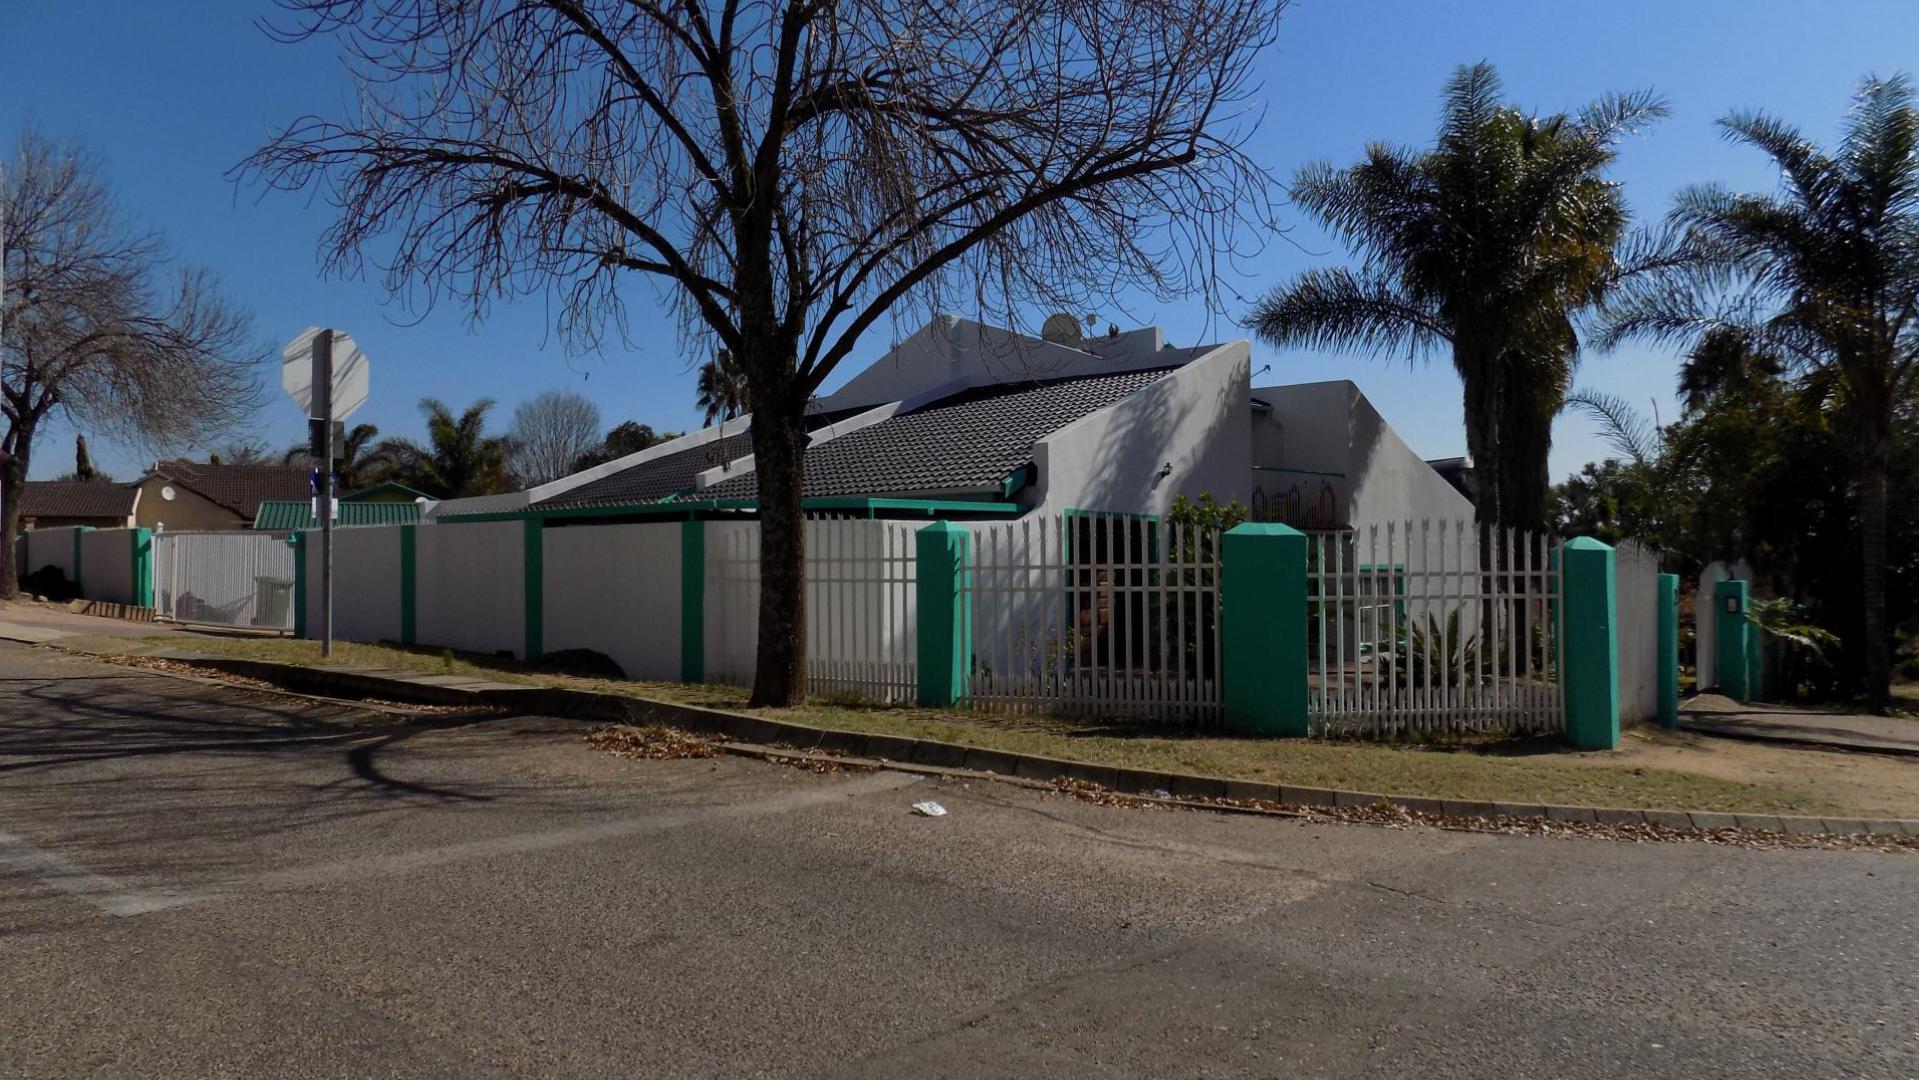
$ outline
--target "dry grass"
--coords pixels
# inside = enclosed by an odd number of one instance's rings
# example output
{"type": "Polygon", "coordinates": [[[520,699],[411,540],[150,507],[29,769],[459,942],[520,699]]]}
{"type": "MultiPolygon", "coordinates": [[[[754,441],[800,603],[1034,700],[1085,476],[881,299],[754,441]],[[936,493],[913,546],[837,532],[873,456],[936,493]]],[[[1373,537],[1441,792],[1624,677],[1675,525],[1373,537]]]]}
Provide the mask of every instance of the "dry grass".
{"type": "MultiPolygon", "coordinates": [[[[1551,740],[1491,740],[1446,746],[1412,746],[1348,741],[1246,738],[1036,716],[1009,717],[982,713],[813,702],[796,709],[752,710],[762,715],[809,725],[935,740],[1119,766],[1313,786],[1475,800],[1763,813],[1919,816],[1919,764],[1911,765],[1911,783],[1861,785],[1857,772],[1823,783],[1821,770],[1846,755],[1731,744],[1648,729],[1635,730],[1618,752],[1576,753],[1551,740]]],[[[746,691],[733,687],[583,678],[531,671],[523,664],[424,650],[341,643],[330,663],[453,675],[510,683],[565,686],[717,708],[745,710],[746,691]]],[[[316,643],[286,639],[210,639],[187,642],[175,637],[148,642],[226,656],[304,664],[322,664],[316,643]]]]}

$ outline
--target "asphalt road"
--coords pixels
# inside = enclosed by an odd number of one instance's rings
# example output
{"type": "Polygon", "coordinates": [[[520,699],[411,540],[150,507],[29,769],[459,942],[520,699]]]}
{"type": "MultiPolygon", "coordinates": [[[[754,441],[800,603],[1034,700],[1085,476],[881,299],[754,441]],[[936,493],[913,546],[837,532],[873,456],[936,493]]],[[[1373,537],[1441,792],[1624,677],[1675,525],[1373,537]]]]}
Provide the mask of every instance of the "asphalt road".
{"type": "Polygon", "coordinates": [[[820,775],[743,759],[633,763],[588,750],[571,724],[524,718],[421,731],[369,713],[229,692],[12,646],[0,648],[0,1076],[775,1077],[1913,1077],[1919,1068],[1919,858],[1863,852],[1779,851],[1458,834],[1106,808],[996,784],[939,784],[892,773],[820,775]],[[938,820],[910,815],[909,803],[932,796],[952,811],[938,820]]]}

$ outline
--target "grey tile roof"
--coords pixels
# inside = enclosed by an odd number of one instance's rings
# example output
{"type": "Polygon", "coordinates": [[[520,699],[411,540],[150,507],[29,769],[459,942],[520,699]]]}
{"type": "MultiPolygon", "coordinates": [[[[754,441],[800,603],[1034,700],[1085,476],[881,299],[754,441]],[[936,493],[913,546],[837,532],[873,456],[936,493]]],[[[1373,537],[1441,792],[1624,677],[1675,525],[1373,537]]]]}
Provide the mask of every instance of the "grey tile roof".
{"type": "Polygon", "coordinates": [[[67,518],[126,518],[134,513],[137,486],[97,480],[93,481],[30,481],[25,483],[21,498],[21,514],[30,517],[67,518]]]}
{"type": "MultiPolygon", "coordinates": [[[[806,453],[805,497],[859,497],[994,490],[1005,475],[1032,461],[1034,444],[1046,435],[1086,415],[1116,403],[1165,376],[1172,368],[1159,369],[980,388],[952,396],[817,445],[806,453]]],[[[750,472],[700,492],[697,498],[754,498],[757,493],[757,477],[750,472]]]]}
{"type": "Polygon", "coordinates": [[[547,508],[581,506],[635,504],[659,501],[692,488],[698,473],[752,453],[752,438],[749,430],[644,462],[543,500],[536,505],[547,508]]]}

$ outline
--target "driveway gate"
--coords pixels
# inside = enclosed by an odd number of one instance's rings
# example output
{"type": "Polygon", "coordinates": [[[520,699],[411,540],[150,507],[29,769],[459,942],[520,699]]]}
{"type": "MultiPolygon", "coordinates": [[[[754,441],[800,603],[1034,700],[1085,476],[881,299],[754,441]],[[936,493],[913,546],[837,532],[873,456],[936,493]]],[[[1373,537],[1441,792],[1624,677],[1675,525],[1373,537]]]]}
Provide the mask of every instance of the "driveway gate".
{"type": "Polygon", "coordinates": [[[287,630],[293,630],[294,548],[285,538],[269,533],[242,531],[202,532],[159,532],[154,533],[155,602],[160,616],[182,622],[287,630]]]}

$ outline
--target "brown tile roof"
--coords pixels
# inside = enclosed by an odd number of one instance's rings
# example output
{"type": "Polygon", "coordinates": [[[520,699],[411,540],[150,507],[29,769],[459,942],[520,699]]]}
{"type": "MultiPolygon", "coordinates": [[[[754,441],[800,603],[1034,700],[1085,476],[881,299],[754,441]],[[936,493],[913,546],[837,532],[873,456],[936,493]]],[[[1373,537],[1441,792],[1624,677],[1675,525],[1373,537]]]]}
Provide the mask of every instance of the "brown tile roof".
{"type": "Polygon", "coordinates": [[[181,460],[159,462],[152,473],[174,482],[236,513],[250,521],[256,517],[261,503],[270,500],[306,499],[311,496],[307,467],[299,465],[270,464],[218,465],[181,460]]]}
{"type": "Polygon", "coordinates": [[[126,518],[134,513],[137,487],[105,481],[28,481],[24,486],[21,503],[22,514],[31,517],[60,518],[126,518]]]}

